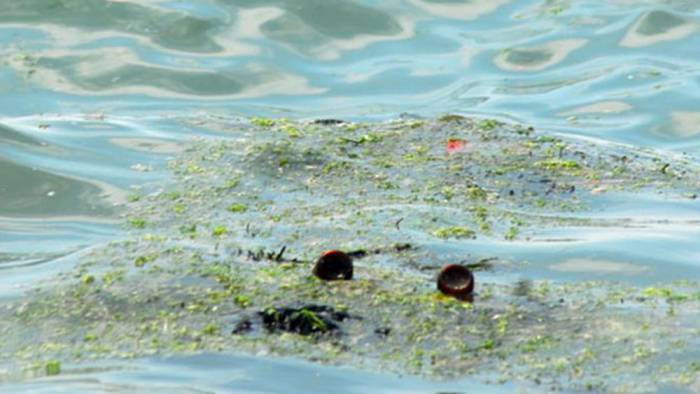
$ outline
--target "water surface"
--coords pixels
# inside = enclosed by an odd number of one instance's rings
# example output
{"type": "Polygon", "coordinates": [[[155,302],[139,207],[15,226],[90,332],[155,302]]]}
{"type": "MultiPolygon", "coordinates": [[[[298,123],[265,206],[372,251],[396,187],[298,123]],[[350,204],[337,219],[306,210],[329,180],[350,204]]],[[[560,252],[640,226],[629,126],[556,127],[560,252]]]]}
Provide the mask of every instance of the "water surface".
{"type": "MultiPolygon", "coordinates": [[[[40,279],[69,265],[75,252],[123,235],[121,213],[131,194],[155,190],[168,176],[166,164],[193,136],[224,136],[223,132],[207,126],[220,117],[261,116],[298,118],[335,117],[357,120],[382,120],[404,115],[429,116],[449,112],[527,123],[542,131],[654,149],[697,156],[700,139],[699,85],[700,77],[700,3],[680,0],[614,1],[534,1],[360,0],[120,1],[98,0],[0,0],[0,287],[0,298],[15,297],[40,279]]],[[[700,272],[698,239],[698,205],[693,199],[637,198],[611,195],[590,217],[631,220],[634,226],[542,232],[533,242],[486,241],[470,247],[470,254],[489,253],[531,263],[510,275],[563,281],[608,278],[641,285],[696,276],[700,272]]],[[[177,376],[179,367],[167,363],[159,366],[159,375],[177,376]]],[[[250,392],[270,392],[260,375],[250,392]]],[[[214,376],[216,372],[195,369],[193,376],[214,376]]],[[[69,391],[79,386],[68,380],[58,385],[69,391]]],[[[444,253],[461,254],[460,246],[447,246],[444,253]]],[[[132,375],[118,375],[126,382],[139,380],[132,375]]],[[[333,380],[323,380],[318,387],[333,387],[333,380]]]]}

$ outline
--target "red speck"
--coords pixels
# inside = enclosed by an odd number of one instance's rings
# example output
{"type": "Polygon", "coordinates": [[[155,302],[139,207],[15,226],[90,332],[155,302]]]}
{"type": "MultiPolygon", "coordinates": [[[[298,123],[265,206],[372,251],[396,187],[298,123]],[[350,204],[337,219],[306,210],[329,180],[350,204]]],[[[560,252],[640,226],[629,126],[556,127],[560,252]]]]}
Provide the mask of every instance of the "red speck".
{"type": "Polygon", "coordinates": [[[326,257],[332,255],[342,253],[342,252],[335,250],[328,250],[322,253],[322,257],[326,257]]]}
{"type": "Polygon", "coordinates": [[[449,139],[447,142],[446,146],[446,150],[448,154],[451,154],[464,150],[465,146],[466,146],[467,142],[466,140],[458,139],[449,139]]]}

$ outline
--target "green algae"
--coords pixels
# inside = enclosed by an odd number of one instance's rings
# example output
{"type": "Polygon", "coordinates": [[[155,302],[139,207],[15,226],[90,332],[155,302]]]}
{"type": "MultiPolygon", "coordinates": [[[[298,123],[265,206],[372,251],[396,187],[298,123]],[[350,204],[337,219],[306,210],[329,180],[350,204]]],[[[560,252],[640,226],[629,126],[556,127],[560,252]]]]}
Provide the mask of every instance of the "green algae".
{"type": "Polygon", "coordinates": [[[495,120],[491,119],[486,119],[478,123],[478,128],[481,130],[485,131],[489,131],[493,130],[497,127],[499,123],[495,120]]]}
{"type": "Polygon", "coordinates": [[[222,225],[217,225],[219,226],[215,226],[212,230],[212,235],[216,237],[220,237],[226,235],[229,231],[227,227],[222,225]]]}
{"type": "Polygon", "coordinates": [[[54,360],[52,360],[45,363],[45,371],[47,376],[51,376],[60,374],[61,370],[61,365],[60,361],[54,360]]]}
{"type": "Polygon", "coordinates": [[[463,227],[454,226],[452,227],[441,228],[432,232],[436,237],[445,239],[450,238],[475,238],[476,234],[473,230],[463,227]]]}
{"type": "Polygon", "coordinates": [[[448,123],[465,121],[468,119],[465,117],[460,115],[454,114],[445,114],[440,116],[437,120],[440,122],[448,123]]]}
{"type": "Polygon", "coordinates": [[[128,220],[128,224],[132,227],[136,229],[142,229],[146,227],[147,223],[143,218],[132,218],[128,220]]]}
{"type": "Polygon", "coordinates": [[[234,213],[241,213],[246,212],[248,208],[247,205],[239,203],[230,204],[227,208],[228,211],[234,213]]]}
{"type": "Polygon", "coordinates": [[[269,128],[275,125],[275,121],[273,119],[265,118],[252,118],[250,121],[251,124],[261,127],[269,128]]]}
{"type": "Polygon", "coordinates": [[[506,232],[504,235],[504,239],[508,240],[509,241],[515,240],[519,233],[519,231],[518,227],[510,227],[506,232]]]}
{"type": "Polygon", "coordinates": [[[92,275],[86,274],[81,277],[82,284],[89,285],[95,282],[95,277],[92,275]]]}
{"type": "MultiPolygon", "coordinates": [[[[538,134],[525,127],[453,117],[434,120],[393,121],[379,124],[345,124],[328,126],[284,120],[213,124],[230,134],[231,139],[195,142],[169,166],[175,176],[169,189],[131,200],[125,218],[134,231],[127,239],[98,247],[81,255],[75,269],[0,311],[3,362],[32,364],[47,359],[78,361],[98,358],[215,351],[244,351],[296,356],[319,361],[442,377],[472,375],[496,381],[522,380],[570,389],[605,389],[623,387],[626,379],[637,378],[641,384],[692,382],[700,373],[681,357],[678,341],[690,343],[699,331],[692,319],[700,305],[694,283],[664,284],[639,290],[608,282],[555,283],[549,282],[490,283],[478,277],[474,303],[461,302],[436,292],[433,271],[417,269],[416,261],[443,262],[429,247],[434,241],[459,243],[471,239],[513,240],[523,232],[563,226],[611,225],[603,220],[571,218],[566,213],[585,209],[599,197],[593,190],[600,185],[627,192],[658,191],[679,196],[697,190],[698,170],[680,158],[662,171],[654,152],[639,152],[620,147],[602,149],[589,142],[571,141],[538,134]],[[308,304],[328,306],[356,317],[340,323],[340,334],[309,338],[293,332],[237,331],[236,326],[259,311],[308,304]],[[326,283],[310,275],[312,263],[321,251],[330,248],[380,250],[356,262],[356,280],[326,283]],[[455,137],[468,141],[466,151],[446,154],[445,143],[455,137]],[[405,242],[415,246],[405,250],[386,246],[405,242]],[[485,370],[496,371],[497,378],[482,375],[485,370]]],[[[313,311],[301,309],[299,317],[323,335],[329,329],[313,311]]]]}
{"type": "Polygon", "coordinates": [[[535,162],[535,166],[543,168],[551,171],[560,170],[576,170],[581,168],[580,164],[574,161],[570,160],[552,159],[546,160],[535,162]]]}

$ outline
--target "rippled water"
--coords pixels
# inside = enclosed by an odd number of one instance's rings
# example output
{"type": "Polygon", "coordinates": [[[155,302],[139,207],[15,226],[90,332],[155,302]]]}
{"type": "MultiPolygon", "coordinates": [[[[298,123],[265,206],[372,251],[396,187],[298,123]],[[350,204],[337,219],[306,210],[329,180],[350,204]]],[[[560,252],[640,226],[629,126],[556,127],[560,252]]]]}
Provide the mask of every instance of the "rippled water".
{"type": "MultiPolygon", "coordinates": [[[[311,0],[162,1],[102,0],[0,0],[0,274],[0,298],[15,297],[38,280],[69,265],[75,251],[115,238],[121,233],[119,208],[137,188],[152,188],[167,177],[166,163],[193,136],[217,135],[217,131],[187,126],[222,116],[337,117],[352,119],[386,119],[405,113],[423,116],[451,112],[523,122],[546,131],[677,152],[699,153],[700,131],[700,2],[689,0],[608,1],[408,0],[371,1],[311,0]]],[[[500,255],[548,264],[532,264],[517,274],[562,280],[608,277],[639,283],[682,278],[700,274],[698,235],[699,205],[693,201],[629,200],[611,198],[596,216],[634,218],[639,228],[577,233],[577,242],[515,244],[485,243],[474,248],[495,249],[500,255]]],[[[177,375],[181,363],[159,365],[158,375],[177,375]]],[[[141,384],[140,378],[125,374],[117,378],[141,384]]],[[[253,386],[251,392],[275,391],[264,385],[253,386]]],[[[191,372],[197,379],[211,372],[204,370],[191,372]]],[[[550,234],[563,239],[572,234],[550,234]]],[[[331,379],[318,384],[335,385],[331,379]]]]}
{"type": "Polygon", "coordinates": [[[52,392],[65,393],[93,393],[97,391],[119,393],[131,393],[135,390],[151,393],[197,393],[230,392],[239,394],[288,393],[309,393],[330,390],[335,393],[352,394],[376,393],[381,394],[409,394],[419,392],[457,392],[467,386],[472,390],[487,390],[498,393],[513,390],[510,386],[493,387],[466,381],[444,382],[426,382],[410,377],[386,377],[382,375],[324,366],[310,368],[293,360],[283,359],[268,360],[249,356],[205,354],[200,356],[145,359],[130,363],[104,361],[90,367],[78,366],[72,368],[68,377],[45,379],[23,384],[9,384],[4,386],[3,392],[14,393],[30,390],[34,393],[52,392]]]}

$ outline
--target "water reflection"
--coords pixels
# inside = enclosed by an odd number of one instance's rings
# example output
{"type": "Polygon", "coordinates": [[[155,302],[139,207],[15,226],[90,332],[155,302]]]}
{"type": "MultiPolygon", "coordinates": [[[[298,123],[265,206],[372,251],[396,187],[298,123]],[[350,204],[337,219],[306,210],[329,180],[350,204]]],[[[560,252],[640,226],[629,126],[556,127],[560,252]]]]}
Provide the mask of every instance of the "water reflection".
{"type": "Polygon", "coordinates": [[[422,10],[439,17],[466,20],[473,20],[478,18],[483,15],[490,13],[509,2],[509,0],[470,0],[466,1],[454,0],[410,0],[410,2],[422,10]]]}
{"type": "Polygon", "coordinates": [[[688,138],[700,134],[700,112],[694,111],[675,111],[671,113],[672,129],[671,134],[683,138],[688,138]]]}
{"type": "MultiPolygon", "coordinates": [[[[410,38],[413,34],[413,24],[408,18],[392,15],[377,7],[368,7],[357,3],[338,0],[308,0],[291,2],[279,0],[245,0],[236,2],[235,10],[248,8],[259,9],[258,14],[268,15],[260,30],[268,39],[278,42],[303,54],[326,60],[338,59],[343,51],[360,49],[374,43],[386,40],[397,40],[410,38]]],[[[231,7],[228,2],[219,2],[222,7],[231,7]]]]}
{"type": "Polygon", "coordinates": [[[79,27],[84,37],[91,32],[103,32],[122,33],[144,37],[167,48],[196,52],[215,52],[222,49],[211,38],[211,33],[221,23],[213,19],[205,19],[159,7],[155,4],[147,4],[123,1],[45,0],[30,0],[21,2],[3,1],[1,5],[3,10],[0,14],[0,23],[36,25],[44,25],[50,31],[46,24],[71,27],[79,27]]]}
{"type": "Polygon", "coordinates": [[[406,16],[396,16],[376,8],[339,0],[310,0],[291,2],[276,0],[246,0],[233,3],[221,1],[184,9],[172,9],[160,4],[145,4],[123,1],[90,1],[72,0],[49,2],[43,1],[11,2],[0,17],[0,22],[9,26],[38,28],[54,41],[53,46],[66,47],[103,41],[109,42],[118,37],[127,38],[163,49],[194,54],[237,56],[259,55],[262,49],[254,43],[262,37],[285,45],[304,54],[328,60],[339,57],[342,51],[359,49],[376,42],[410,38],[414,25],[406,16]]]}
{"type": "Polygon", "coordinates": [[[603,275],[610,274],[639,274],[648,271],[647,267],[627,262],[602,260],[596,260],[580,258],[575,258],[551,265],[550,269],[558,272],[599,274],[603,275]]]}
{"type": "Polygon", "coordinates": [[[625,142],[648,145],[668,142],[669,133],[660,139],[656,130],[667,125],[675,104],[659,105],[661,94],[670,93],[692,100],[698,90],[682,88],[700,75],[692,59],[676,59],[699,45],[697,5],[686,1],[602,2],[587,0],[579,2],[539,0],[509,1],[400,0],[378,3],[332,0],[259,0],[195,2],[151,2],[94,0],[83,8],[81,0],[42,2],[8,2],[7,12],[0,16],[0,51],[8,68],[0,73],[16,89],[32,94],[38,104],[11,105],[23,108],[58,106],[59,100],[46,100],[47,94],[60,94],[62,102],[81,108],[96,106],[88,97],[107,96],[111,107],[138,108],[140,100],[148,100],[156,112],[179,99],[183,108],[207,108],[216,99],[218,108],[253,115],[283,113],[287,116],[334,117],[341,111],[352,116],[374,114],[384,117],[412,111],[427,115],[449,112],[467,112],[524,121],[573,134],[598,134],[625,142]],[[633,123],[620,118],[603,126],[567,120],[572,115],[605,113],[612,121],[616,113],[635,118],[633,123]],[[624,101],[632,107],[587,108],[583,106],[624,101]],[[580,108],[583,113],[557,116],[580,108]],[[524,93],[530,96],[526,104],[521,100],[524,93]]]}
{"type": "Polygon", "coordinates": [[[109,142],[118,146],[140,151],[158,154],[172,154],[181,152],[184,148],[183,143],[174,141],[170,141],[152,138],[113,138],[109,140],[109,142]]]}
{"type": "Polygon", "coordinates": [[[654,10],[643,15],[630,29],[619,44],[624,47],[640,47],[652,45],[664,41],[679,40],[697,31],[698,25],[666,11],[654,10]]]}
{"type": "Polygon", "coordinates": [[[619,113],[628,111],[634,108],[631,105],[623,101],[603,101],[579,107],[567,112],[560,114],[563,116],[567,116],[583,114],[602,114],[619,113]]]}
{"type": "Polygon", "coordinates": [[[241,67],[229,67],[216,71],[182,67],[176,68],[153,65],[138,59],[131,50],[124,48],[109,48],[97,50],[62,52],[50,52],[39,54],[29,66],[24,62],[11,62],[18,71],[30,72],[33,81],[39,83],[46,88],[78,94],[142,94],[165,97],[224,96],[242,98],[281,94],[299,95],[319,93],[325,90],[308,86],[306,78],[264,65],[251,63],[241,67]]]}
{"type": "Polygon", "coordinates": [[[514,71],[537,71],[545,69],[561,62],[572,52],[584,46],[588,41],[584,39],[571,39],[550,42],[539,46],[508,49],[501,52],[494,60],[497,66],[505,70],[514,71]]]}
{"type": "Polygon", "coordinates": [[[473,390],[491,393],[511,392],[516,389],[514,384],[505,383],[497,386],[475,382],[471,379],[440,382],[408,376],[383,375],[329,366],[323,366],[284,358],[256,357],[233,354],[202,354],[192,356],[151,358],[128,361],[101,361],[68,366],[62,376],[37,381],[3,386],[3,392],[54,392],[58,385],[71,393],[88,393],[101,390],[117,393],[143,392],[166,393],[226,393],[271,394],[280,392],[280,382],[284,382],[284,392],[299,393],[330,392],[344,394],[374,393],[379,394],[423,394],[460,393],[473,390]]]}
{"type": "Polygon", "coordinates": [[[25,167],[6,160],[0,159],[0,211],[0,216],[56,216],[110,214],[111,208],[103,202],[104,190],[94,185],[44,171],[25,167]]]}
{"type": "Polygon", "coordinates": [[[12,144],[18,147],[30,148],[35,147],[45,146],[46,144],[36,139],[23,134],[4,125],[0,124],[0,144],[12,144]]]}

